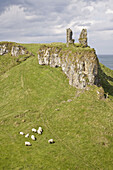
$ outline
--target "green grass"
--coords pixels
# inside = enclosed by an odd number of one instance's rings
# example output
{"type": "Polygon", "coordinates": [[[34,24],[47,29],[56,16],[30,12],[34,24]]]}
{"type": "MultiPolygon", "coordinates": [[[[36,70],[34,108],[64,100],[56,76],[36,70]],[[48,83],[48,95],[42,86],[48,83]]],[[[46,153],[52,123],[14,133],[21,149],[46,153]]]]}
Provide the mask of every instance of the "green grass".
{"type": "MultiPolygon", "coordinates": [[[[109,94],[109,98],[105,100],[98,99],[97,91],[99,88],[95,86],[91,87],[89,91],[80,91],[73,87],[69,86],[68,80],[60,68],[51,68],[48,66],[39,66],[37,57],[32,57],[12,68],[0,76],[0,128],[0,169],[8,170],[11,169],[21,169],[30,170],[41,169],[50,170],[59,169],[64,170],[68,169],[72,170],[79,169],[107,169],[112,170],[113,164],[113,87],[113,71],[101,65],[103,87],[109,94]],[[26,140],[23,136],[19,135],[19,131],[32,134],[31,129],[33,128],[38,128],[39,126],[43,126],[43,133],[40,137],[37,133],[37,140],[32,142],[30,138],[26,140]],[[30,141],[32,144],[31,148],[24,145],[25,141],[30,141]],[[49,145],[47,140],[51,138],[55,140],[54,144],[49,145]],[[106,75],[106,81],[104,81],[104,72],[106,75]],[[69,98],[72,102],[67,102],[69,98]],[[111,90],[108,90],[110,86],[111,90]]],[[[36,55],[40,45],[38,44],[26,44],[25,47],[36,55]]]]}
{"type": "Polygon", "coordinates": [[[105,92],[112,96],[113,96],[113,70],[110,69],[106,67],[102,64],[100,62],[99,76],[101,80],[101,84],[104,89],[105,92]]]}
{"type": "Polygon", "coordinates": [[[37,44],[33,43],[35,44],[20,44],[23,46],[26,48],[28,48],[26,49],[32,53],[37,56],[37,53],[39,49],[42,44],[37,44]]]}
{"type": "Polygon", "coordinates": [[[15,60],[16,59],[9,54],[5,54],[7,55],[0,56],[0,75],[4,73],[16,64],[15,60]]]}
{"type": "Polygon", "coordinates": [[[5,72],[9,70],[13,67],[21,63],[27,59],[27,58],[32,57],[34,56],[30,56],[30,54],[25,55],[21,55],[17,57],[13,56],[12,57],[10,53],[9,53],[1,56],[0,57],[0,75],[4,74],[5,72]]]}
{"type": "Polygon", "coordinates": [[[8,50],[9,50],[9,53],[3,54],[5,55],[0,55],[0,75],[4,74],[5,72],[9,70],[13,67],[19,64],[27,59],[27,58],[32,57],[33,57],[32,54],[28,53],[29,54],[21,55],[16,57],[11,55],[11,52],[10,52],[12,48],[12,46],[15,46],[20,45],[14,42],[6,42],[2,41],[4,42],[0,42],[0,45],[4,45],[5,44],[6,45],[8,50]]]}
{"type": "Polygon", "coordinates": [[[82,47],[82,45],[78,43],[73,44],[75,45],[70,45],[68,48],[65,43],[63,43],[57,42],[59,43],[53,42],[55,43],[41,44],[20,44],[23,45],[25,47],[35,55],[37,55],[37,53],[40,47],[43,47],[44,45],[48,47],[57,47],[62,48],[62,51],[67,52],[72,51],[73,53],[77,52],[81,52],[88,51],[90,52],[95,50],[94,49],[89,47],[90,46],[86,47],[82,47]]]}

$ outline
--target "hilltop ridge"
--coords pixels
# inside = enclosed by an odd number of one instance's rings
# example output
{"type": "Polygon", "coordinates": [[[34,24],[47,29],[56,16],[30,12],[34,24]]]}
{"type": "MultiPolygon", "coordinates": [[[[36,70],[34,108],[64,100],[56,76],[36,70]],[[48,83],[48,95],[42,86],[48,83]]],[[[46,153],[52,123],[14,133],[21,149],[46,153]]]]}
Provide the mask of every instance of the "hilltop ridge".
{"type": "MultiPolygon", "coordinates": [[[[61,67],[63,72],[65,73],[69,80],[69,84],[79,89],[82,89],[87,88],[88,85],[100,85],[99,78],[99,63],[95,50],[89,47],[87,41],[87,30],[85,29],[82,30],[80,35],[79,42],[78,44],[74,43],[74,39],[72,39],[73,32],[70,28],[66,30],[67,41],[66,44],[61,43],[46,45],[41,46],[39,50],[37,48],[38,56],[38,60],[40,65],[49,65],[52,67],[61,67]]],[[[5,54],[10,53],[11,56],[18,57],[16,60],[18,63],[23,61],[30,57],[32,54],[29,53],[24,47],[17,44],[11,43],[6,43],[8,42],[4,43],[1,43],[0,48],[0,54],[1,56],[5,54]]]]}

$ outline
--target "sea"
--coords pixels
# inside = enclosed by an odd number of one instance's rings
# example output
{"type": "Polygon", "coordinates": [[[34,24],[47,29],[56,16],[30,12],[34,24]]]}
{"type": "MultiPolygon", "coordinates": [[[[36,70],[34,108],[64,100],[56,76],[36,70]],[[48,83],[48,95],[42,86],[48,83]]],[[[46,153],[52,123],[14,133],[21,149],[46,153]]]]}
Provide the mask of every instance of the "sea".
{"type": "Polygon", "coordinates": [[[113,55],[97,55],[100,63],[101,63],[112,70],[113,70],[113,55]]]}

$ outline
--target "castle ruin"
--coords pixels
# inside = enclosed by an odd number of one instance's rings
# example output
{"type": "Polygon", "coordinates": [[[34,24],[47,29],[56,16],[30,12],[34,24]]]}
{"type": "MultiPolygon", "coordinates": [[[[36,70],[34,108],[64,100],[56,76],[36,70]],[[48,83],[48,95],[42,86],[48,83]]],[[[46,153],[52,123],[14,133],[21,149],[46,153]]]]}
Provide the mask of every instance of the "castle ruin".
{"type": "Polygon", "coordinates": [[[82,29],[79,39],[79,43],[85,47],[87,47],[87,29],[82,29]]]}
{"type": "MultiPolygon", "coordinates": [[[[87,47],[87,29],[82,29],[82,31],[81,31],[79,39],[78,39],[80,44],[84,47],[87,47]]],[[[67,47],[71,44],[75,45],[74,44],[74,41],[76,40],[72,39],[72,37],[73,33],[71,29],[69,27],[66,31],[66,34],[67,38],[66,36],[67,40],[67,47]]]]}
{"type": "Polygon", "coordinates": [[[65,31],[67,31],[67,46],[68,48],[69,44],[74,44],[74,41],[76,40],[72,39],[72,37],[73,33],[71,29],[69,28],[65,31]]]}

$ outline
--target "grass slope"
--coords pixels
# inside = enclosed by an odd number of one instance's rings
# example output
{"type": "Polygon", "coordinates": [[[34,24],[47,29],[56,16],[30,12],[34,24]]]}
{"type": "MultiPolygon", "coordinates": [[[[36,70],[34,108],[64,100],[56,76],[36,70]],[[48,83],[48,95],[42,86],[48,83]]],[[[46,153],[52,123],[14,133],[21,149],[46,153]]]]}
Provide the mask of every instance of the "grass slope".
{"type": "Polygon", "coordinates": [[[0,42],[0,45],[4,45],[4,43],[9,51],[10,52],[3,55],[0,55],[0,75],[4,74],[5,72],[9,70],[13,67],[19,64],[27,59],[27,58],[32,57],[33,57],[32,53],[28,53],[23,55],[16,56],[16,57],[11,55],[11,52],[12,46],[16,46],[21,45],[13,42],[0,42]]]}
{"type": "MultiPolygon", "coordinates": [[[[99,100],[96,92],[99,88],[94,86],[90,90],[80,94],[78,92],[74,87],[69,86],[68,80],[61,70],[60,68],[51,68],[48,66],[40,66],[36,57],[31,57],[26,61],[12,68],[0,77],[0,129],[0,169],[38,169],[80,169],[112,169],[113,165],[113,116],[113,71],[101,65],[103,72],[102,78],[106,75],[106,81],[103,80],[105,91],[109,92],[107,87],[111,88],[109,99],[103,100],[99,100]],[[19,135],[19,131],[32,134],[31,129],[33,128],[38,128],[41,125],[44,130],[42,136],[36,135],[37,139],[36,141],[31,141],[31,139],[26,139],[32,143],[32,147],[27,147],[23,144],[26,140],[24,137],[19,135]],[[51,145],[47,143],[50,138],[54,138],[55,143],[51,145]],[[68,102],[69,98],[73,101],[68,102]]],[[[36,54],[37,44],[33,45],[26,45],[27,48],[36,54]]]]}

